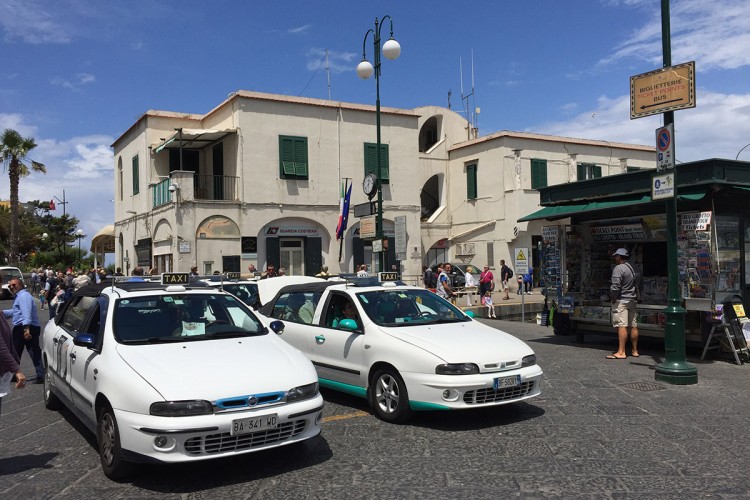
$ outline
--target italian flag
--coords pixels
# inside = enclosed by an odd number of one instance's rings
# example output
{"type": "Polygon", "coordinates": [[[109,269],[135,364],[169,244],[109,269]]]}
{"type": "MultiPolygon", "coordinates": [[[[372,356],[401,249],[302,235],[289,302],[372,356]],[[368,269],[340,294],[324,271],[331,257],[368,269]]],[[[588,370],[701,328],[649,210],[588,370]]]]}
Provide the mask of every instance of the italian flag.
{"type": "Polygon", "coordinates": [[[341,183],[339,207],[340,209],[338,222],[336,230],[336,239],[338,240],[343,239],[345,231],[347,227],[352,184],[348,184],[348,178],[341,183]]]}

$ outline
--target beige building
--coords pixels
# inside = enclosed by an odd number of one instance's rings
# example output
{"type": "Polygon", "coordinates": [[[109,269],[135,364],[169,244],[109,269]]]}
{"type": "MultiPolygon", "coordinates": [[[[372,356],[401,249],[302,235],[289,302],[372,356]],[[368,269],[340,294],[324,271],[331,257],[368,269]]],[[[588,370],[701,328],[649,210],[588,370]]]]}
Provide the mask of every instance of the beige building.
{"type": "MultiPolygon", "coordinates": [[[[262,270],[269,263],[286,268],[288,274],[311,276],[327,265],[330,273],[351,272],[362,262],[377,272],[378,259],[370,241],[360,237],[360,219],[354,216],[353,207],[369,201],[361,186],[366,173],[375,171],[376,131],[374,106],[243,91],[238,91],[204,115],[149,110],[114,142],[115,177],[115,265],[128,272],[137,265],[165,271],[187,271],[195,264],[204,275],[216,270],[245,272],[250,263],[262,270]],[[342,241],[336,240],[341,184],[346,178],[353,184],[348,225],[342,241]]],[[[381,151],[383,162],[384,231],[388,241],[386,271],[396,266],[404,276],[419,277],[422,266],[445,260],[496,265],[500,259],[509,259],[514,246],[533,247],[542,224],[515,222],[538,208],[538,187],[623,172],[630,168],[652,168],[655,148],[503,131],[480,138],[465,119],[447,108],[425,107],[413,110],[381,108],[381,151]],[[405,250],[396,254],[396,218],[406,222],[405,250]]]]}

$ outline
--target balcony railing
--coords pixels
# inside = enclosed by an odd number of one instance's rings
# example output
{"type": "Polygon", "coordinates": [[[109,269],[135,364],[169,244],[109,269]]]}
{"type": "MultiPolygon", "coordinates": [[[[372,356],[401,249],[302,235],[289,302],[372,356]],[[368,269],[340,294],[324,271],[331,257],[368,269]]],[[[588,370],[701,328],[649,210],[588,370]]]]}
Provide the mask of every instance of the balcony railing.
{"type": "Polygon", "coordinates": [[[239,177],[232,176],[198,175],[194,175],[194,179],[195,199],[205,200],[228,201],[232,201],[237,199],[237,187],[239,177]]]}
{"type": "Polygon", "coordinates": [[[171,202],[171,194],[172,194],[169,190],[170,183],[170,179],[168,178],[152,186],[153,208],[166,204],[171,202]]]}

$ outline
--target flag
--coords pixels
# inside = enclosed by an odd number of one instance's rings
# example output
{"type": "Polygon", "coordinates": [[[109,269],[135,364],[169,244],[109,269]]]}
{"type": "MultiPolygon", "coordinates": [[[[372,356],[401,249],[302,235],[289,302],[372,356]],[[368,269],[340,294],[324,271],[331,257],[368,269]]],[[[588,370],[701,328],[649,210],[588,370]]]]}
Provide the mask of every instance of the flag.
{"type": "Polygon", "coordinates": [[[343,239],[345,231],[347,227],[351,194],[352,190],[352,184],[349,184],[347,190],[347,183],[346,179],[342,185],[340,203],[340,211],[339,222],[336,231],[336,236],[337,240],[343,239]]]}
{"type": "Polygon", "coordinates": [[[49,204],[49,210],[52,211],[56,210],[55,203],[54,205],[54,200],[51,200],[49,204]]]}

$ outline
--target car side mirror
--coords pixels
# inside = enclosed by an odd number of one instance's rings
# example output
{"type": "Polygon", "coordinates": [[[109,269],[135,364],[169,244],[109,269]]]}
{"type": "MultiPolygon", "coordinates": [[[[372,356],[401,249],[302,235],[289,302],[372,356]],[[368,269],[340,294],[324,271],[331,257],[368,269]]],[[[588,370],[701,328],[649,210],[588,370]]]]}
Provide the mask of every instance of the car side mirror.
{"type": "Polygon", "coordinates": [[[358,326],[356,321],[352,319],[346,318],[348,319],[343,319],[338,322],[338,328],[348,330],[354,331],[357,330],[358,326]]]}
{"type": "Polygon", "coordinates": [[[269,326],[272,331],[279,335],[284,332],[285,325],[282,321],[276,320],[271,322],[269,326]]]}
{"type": "Polygon", "coordinates": [[[78,334],[73,340],[74,345],[91,349],[95,348],[95,343],[96,339],[95,336],[87,333],[78,334]]]}

